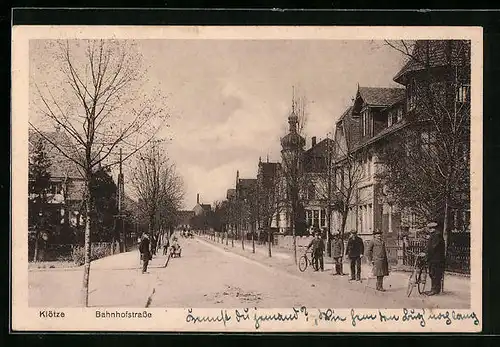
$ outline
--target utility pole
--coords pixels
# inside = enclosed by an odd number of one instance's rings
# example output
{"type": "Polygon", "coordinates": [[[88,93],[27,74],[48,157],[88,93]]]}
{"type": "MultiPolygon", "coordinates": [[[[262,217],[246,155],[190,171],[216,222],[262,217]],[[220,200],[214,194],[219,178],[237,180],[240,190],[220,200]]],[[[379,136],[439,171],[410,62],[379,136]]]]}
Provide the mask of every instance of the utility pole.
{"type": "Polygon", "coordinates": [[[119,164],[118,187],[118,221],[117,225],[118,225],[119,238],[120,252],[124,252],[127,250],[126,243],[126,238],[124,225],[123,210],[124,188],[124,178],[122,168],[123,157],[122,148],[120,148],[119,153],[119,164]]]}
{"type": "Polygon", "coordinates": [[[332,150],[329,137],[329,132],[327,135],[327,169],[327,204],[326,208],[327,220],[327,232],[326,236],[327,252],[328,257],[331,257],[331,242],[330,238],[331,226],[331,212],[332,190],[331,184],[332,176],[332,150]]]}

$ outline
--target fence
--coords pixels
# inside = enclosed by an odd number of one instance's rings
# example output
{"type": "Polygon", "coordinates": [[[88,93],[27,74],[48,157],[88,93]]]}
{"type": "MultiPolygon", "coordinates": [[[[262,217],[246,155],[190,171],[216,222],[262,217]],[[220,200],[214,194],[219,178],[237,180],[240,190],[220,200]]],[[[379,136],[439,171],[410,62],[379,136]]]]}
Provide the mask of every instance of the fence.
{"type": "MultiPolygon", "coordinates": [[[[461,273],[466,274],[470,274],[470,233],[458,233],[456,234],[451,234],[446,256],[445,266],[446,271],[461,273]]],[[[407,242],[403,243],[402,262],[404,266],[413,266],[415,259],[415,255],[426,250],[427,241],[419,239],[411,239],[407,242]]]]}
{"type": "MultiPolygon", "coordinates": [[[[75,254],[82,253],[83,257],[83,246],[72,244],[50,244],[42,242],[39,243],[38,258],[39,261],[75,261],[75,254]]],[[[91,247],[92,254],[91,256],[93,260],[113,254],[113,245],[109,242],[92,242],[91,247]]],[[[33,261],[34,255],[34,242],[29,244],[28,251],[29,261],[33,261]]]]}

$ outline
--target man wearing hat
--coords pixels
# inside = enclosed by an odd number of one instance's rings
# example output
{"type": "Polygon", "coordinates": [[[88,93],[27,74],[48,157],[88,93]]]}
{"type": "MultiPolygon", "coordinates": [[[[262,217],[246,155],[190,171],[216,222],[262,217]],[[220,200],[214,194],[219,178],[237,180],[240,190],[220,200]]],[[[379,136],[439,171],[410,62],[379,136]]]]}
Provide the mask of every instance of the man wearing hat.
{"type": "Polygon", "coordinates": [[[352,230],[350,237],[347,243],[346,250],[346,255],[350,260],[351,280],[356,280],[361,281],[361,258],[364,253],[364,245],[362,239],[358,236],[356,230],[352,230]]]}
{"type": "Polygon", "coordinates": [[[338,275],[344,275],[343,272],[342,260],[343,248],[343,241],[340,237],[339,233],[337,233],[333,235],[332,248],[332,256],[335,262],[335,274],[338,275]]]}
{"type": "Polygon", "coordinates": [[[142,274],[147,273],[147,269],[149,261],[151,260],[150,245],[149,235],[145,233],[143,233],[142,239],[140,245],[139,244],[139,249],[141,256],[143,266],[142,269],[142,274]]]}
{"type": "Polygon", "coordinates": [[[431,291],[426,293],[428,295],[433,295],[441,293],[441,283],[444,275],[445,261],[445,246],[444,239],[440,232],[437,229],[437,223],[432,222],[427,225],[427,228],[430,235],[427,243],[426,252],[426,261],[429,267],[429,275],[431,279],[431,291]]]}
{"type": "Polygon", "coordinates": [[[309,250],[312,246],[312,252],[315,271],[318,271],[318,269],[321,269],[321,271],[324,271],[324,263],[323,254],[325,247],[324,243],[322,239],[319,231],[317,231],[314,238],[312,239],[307,248],[309,250]]]}
{"type": "Polygon", "coordinates": [[[373,275],[377,277],[376,290],[381,291],[385,291],[383,288],[383,277],[389,275],[388,266],[388,262],[386,248],[385,243],[382,238],[382,233],[380,230],[376,230],[373,234],[374,238],[368,245],[367,256],[373,267],[373,275]]]}

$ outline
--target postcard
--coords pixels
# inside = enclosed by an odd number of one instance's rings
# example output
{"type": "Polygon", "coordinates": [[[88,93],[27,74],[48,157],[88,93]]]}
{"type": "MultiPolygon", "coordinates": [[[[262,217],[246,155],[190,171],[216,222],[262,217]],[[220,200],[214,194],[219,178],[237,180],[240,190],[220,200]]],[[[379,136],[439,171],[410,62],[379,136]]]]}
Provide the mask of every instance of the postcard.
{"type": "Polygon", "coordinates": [[[482,28],[477,27],[137,26],[13,26],[12,51],[12,219],[11,242],[12,329],[16,331],[273,332],[480,332],[482,328],[482,28]]]}

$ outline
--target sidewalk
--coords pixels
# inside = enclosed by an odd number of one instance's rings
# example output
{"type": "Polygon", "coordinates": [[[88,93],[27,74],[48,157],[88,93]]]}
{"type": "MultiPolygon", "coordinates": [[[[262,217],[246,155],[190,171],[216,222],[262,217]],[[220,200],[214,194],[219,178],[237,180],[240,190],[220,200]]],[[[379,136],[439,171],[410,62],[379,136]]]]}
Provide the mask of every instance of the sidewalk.
{"type": "MultiPolygon", "coordinates": [[[[122,253],[95,260],[91,263],[89,285],[89,307],[110,307],[114,306],[131,307],[145,307],[148,298],[151,294],[160,275],[164,270],[165,257],[160,254],[153,258],[148,267],[148,274],[143,274],[138,250],[122,253]]],[[[33,269],[28,272],[29,290],[29,305],[33,307],[80,307],[80,293],[83,276],[83,266],[65,270],[57,269],[33,269]]]]}

